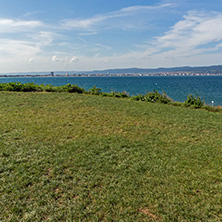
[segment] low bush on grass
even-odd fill
[[[185,106],[193,106],[195,108],[200,108],[204,106],[204,103],[199,96],[194,97],[193,95],[189,95],[188,94],[187,99],[184,103]]]
[[[102,93],[102,96],[112,97],[121,98],[129,98],[130,97],[128,93],[124,91],[125,92],[116,92],[106,93]]]
[[[50,84],[45,86],[45,91],[48,92],[57,92],[57,90],[58,92],[57,87],[54,86]]]
[[[144,95],[140,94],[139,95],[133,96],[132,95],[131,100],[141,101],[145,101]]]
[[[132,100],[142,101],[153,102],[157,102],[166,104],[171,102],[172,100],[168,98],[166,94],[165,93],[161,94],[156,90],[152,91],[154,92],[148,92],[147,94],[143,95],[139,95],[131,97]]]
[[[44,85],[40,85],[33,83],[29,83],[21,84],[20,82],[21,87],[21,91],[26,92],[38,91],[39,92],[44,90]]]
[[[92,95],[98,95],[102,94],[101,88],[96,88],[98,87],[94,86],[92,88],[88,90],[88,93]]]
[[[0,91],[11,91],[24,92],[39,91],[43,91],[44,89],[43,90],[43,85],[39,85],[34,83],[23,83],[25,84],[18,82],[12,82],[8,83],[1,83],[0,86]]]
[[[65,86],[67,87],[67,91],[70,93],[80,93],[80,94],[85,92],[86,91],[82,88],[76,85],[68,84]]]
[[[61,86],[54,86],[50,84],[46,85],[40,84],[42,85],[40,85],[33,83],[24,83],[16,82],[13,82],[9,83],[1,83],[0,86],[0,91],[8,91],[27,92],[39,92],[43,91],[50,92],[61,92],[80,93],[84,93],[85,91],[84,89],[76,85],[69,84]]]

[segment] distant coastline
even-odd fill
[[[62,71],[56,71],[50,70],[52,71],[27,72],[18,72],[4,73],[0,73],[0,78],[3,77],[55,77],[53,76],[60,77],[116,77],[121,76],[119,77],[148,76],[222,76],[222,65],[215,65],[211,66],[194,67],[186,66],[182,67],[160,68],[130,68],[108,69],[103,70],[83,71],[76,71],[72,70]]]
[[[201,73],[183,72],[171,72],[151,73],[130,73],[108,74],[97,73],[93,74],[82,73],[80,74],[73,74],[67,73],[63,74],[59,73],[53,73],[55,72],[48,74],[8,74],[0,75],[0,78],[23,78],[32,77],[30,78],[39,77],[135,77],[133,76],[138,77],[161,76],[222,76],[222,73]]]

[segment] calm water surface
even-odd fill
[[[186,100],[187,95],[191,94],[200,96],[207,104],[211,104],[213,100],[215,105],[222,105],[222,76],[203,76],[169,77],[164,77],[159,77],[43,77],[11,78],[0,78],[0,83],[5,82],[23,82],[21,83],[33,82],[39,84],[50,84],[58,86],[70,83],[75,84],[88,90],[90,88],[94,86],[101,88],[103,92],[120,91],[118,92],[126,91],[131,95],[144,94],[147,92],[153,91],[154,89],[160,92],[165,91],[169,97],[176,101],[182,102]]]

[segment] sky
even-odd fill
[[[85,71],[118,68],[129,68],[133,67],[146,68],[189,66],[199,66],[222,65],[222,0],[112,0],[108,1],[100,0],[40,0],[36,1],[28,0],[0,0],[0,73],[21,72],[60,71]]]

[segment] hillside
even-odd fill
[[[1,175],[0,198],[0,221],[128,221],[222,221],[222,146],[222,120],[222,113],[217,113],[180,107],[89,95],[83,95],[63,93],[42,93],[0,92],[0,171]]]
[[[95,73],[102,74],[110,73],[110,74],[129,73],[136,73],[134,74],[143,73],[155,73],[174,72],[192,72],[196,73],[198,72],[209,73],[213,74],[222,73],[222,65],[218,65],[216,66],[212,66],[194,67],[186,66],[182,67],[178,67],[164,68],[165,67],[159,68],[152,68],[154,69],[146,68],[131,68],[115,69],[97,70],[96,70],[89,72],[90,71],[82,72],[83,73],[87,73],[91,74]]]

